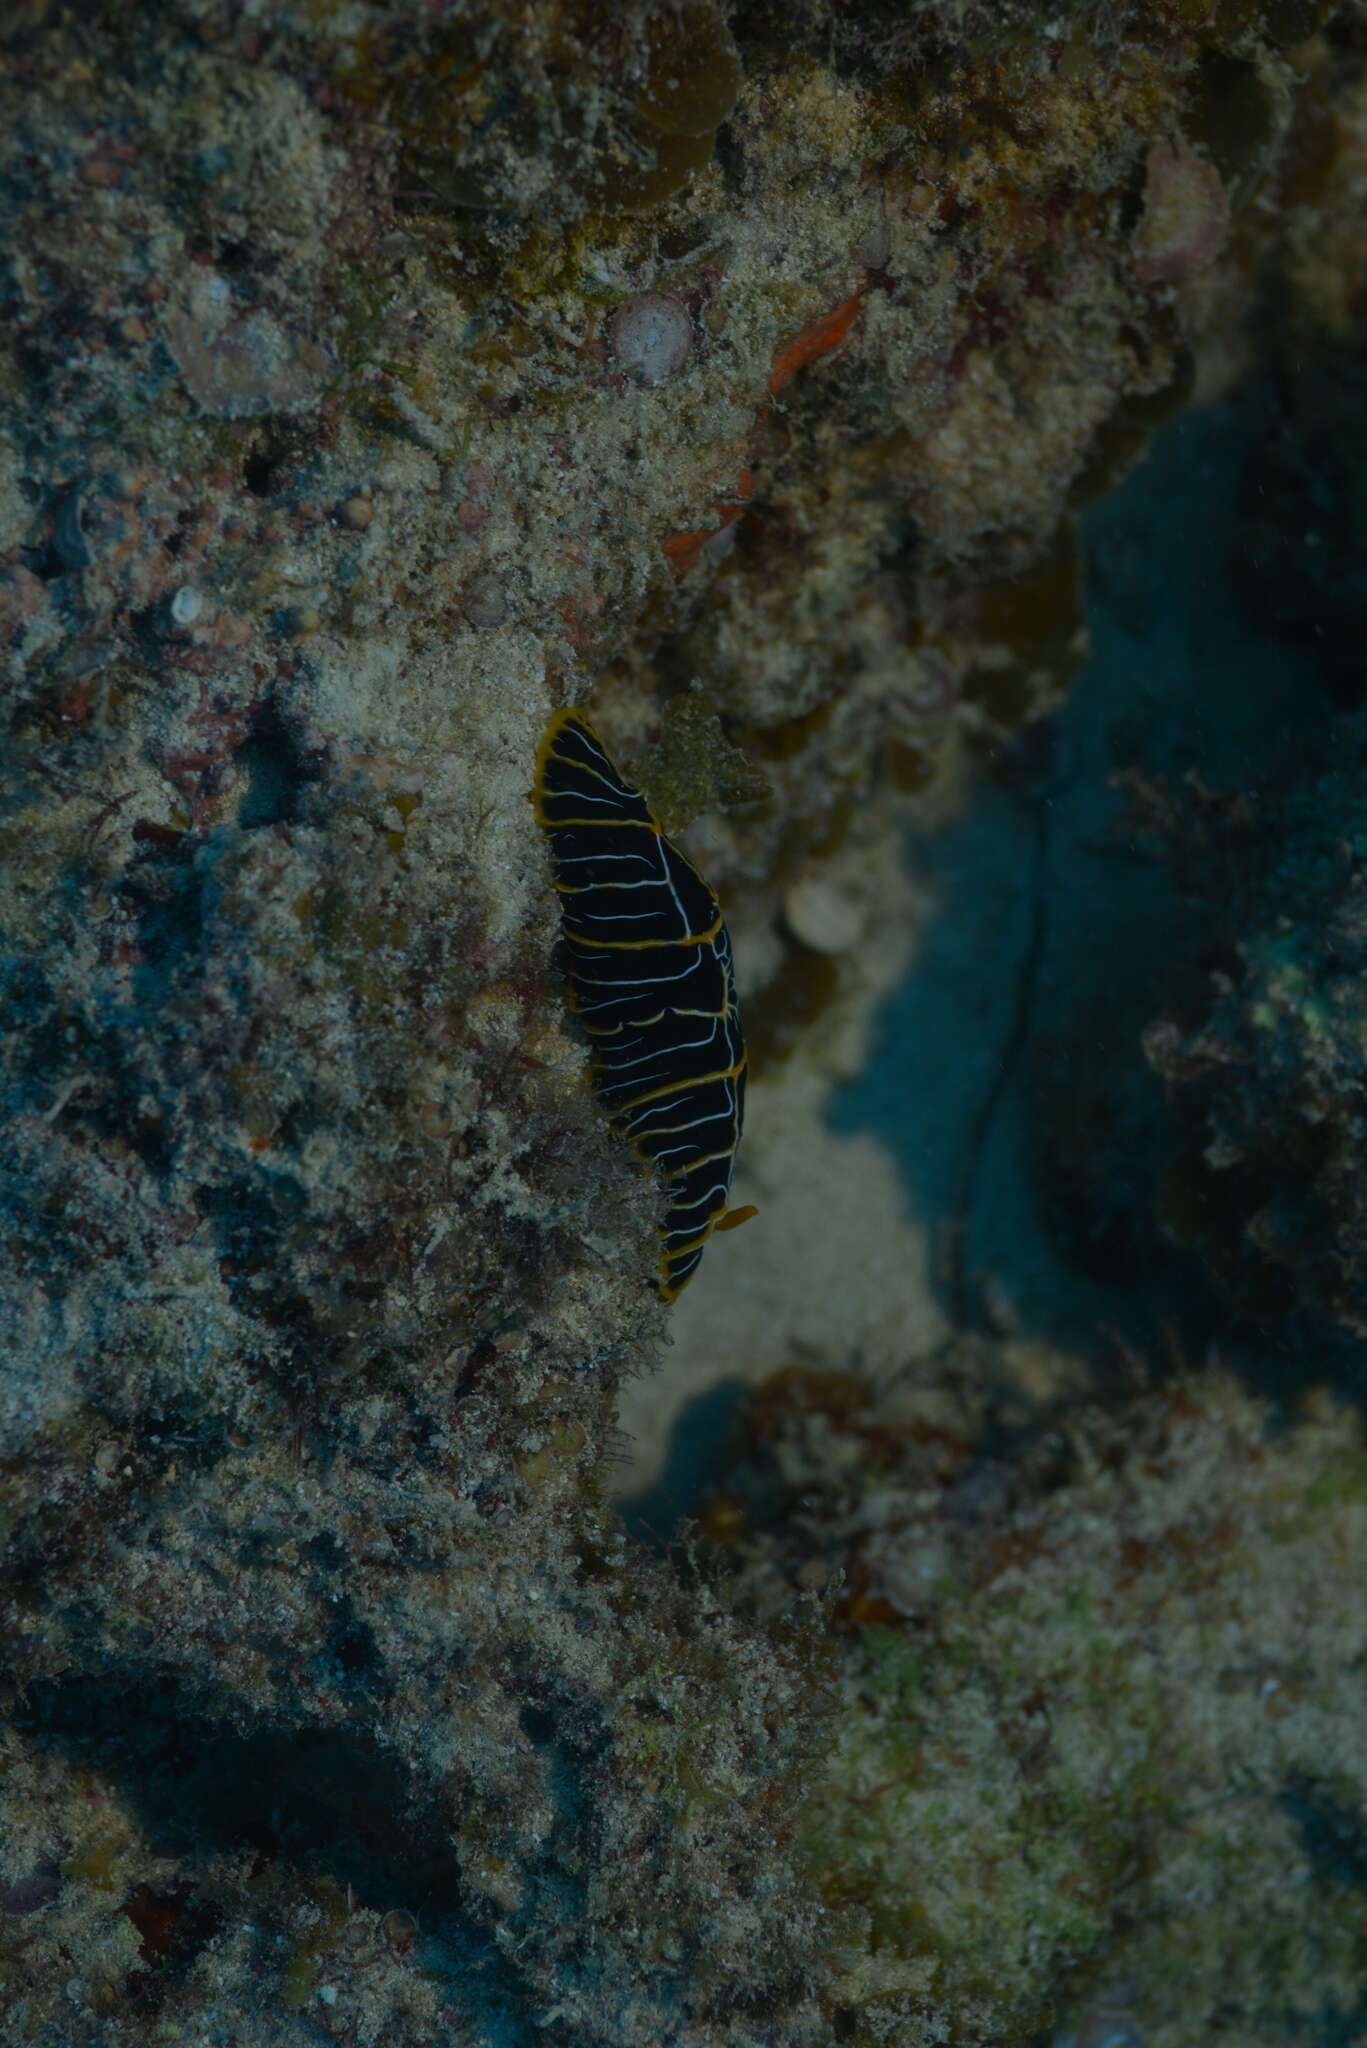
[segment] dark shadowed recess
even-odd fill
[[[717,1477],[720,1446],[726,1441],[747,1390],[740,1381],[725,1381],[707,1389],[685,1405],[671,1431],[666,1459],[660,1474],[649,1489],[618,1504],[623,1521],[633,1537],[651,1547],[664,1550],[679,1519],[693,1512]]]
[[[139,1886],[125,1908],[138,1926],[149,1965],[140,2000],[152,2010],[229,1917],[250,1920],[262,1941],[262,1966],[275,1976],[283,1966],[272,1915],[322,1886],[378,1913],[413,1917],[424,1974],[460,1979],[464,2001],[477,2001],[495,2027],[517,2006],[517,1985],[488,1934],[464,1908],[449,1838],[451,1820],[393,1759],[361,1733],[263,1728],[245,1734],[196,1712],[170,1680],[150,1685],[111,1672],[34,1685],[14,1724],[37,1744],[95,1769],[125,1797],[153,1853],[178,1860],[181,1875],[163,1891]],[[247,1872],[239,1897],[211,1867],[221,1859],[236,1860]]]
[[[893,1151],[915,1211],[931,1224],[943,1305],[958,1326],[1043,1337],[1096,1360],[1138,1353],[1155,1372],[1237,1337],[1238,1361],[1254,1382],[1273,1394],[1294,1387],[1310,1342],[1322,1374],[1333,1351],[1346,1386],[1360,1379],[1356,1350],[1297,1324],[1294,1300],[1215,1289],[1204,1260],[1167,1227],[1183,1144],[1142,1035],[1162,1016],[1197,1021],[1209,1007],[1214,974],[1236,970],[1241,917],[1256,895],[1259,823],[1308,780],[1363,753],[1361,691],[1349,688],[1345,596],[1317,635],[1306,616],[1316,583],[1307,572],[1292,589],[1297,547],[1313,563],[1281,381],[1262,375],[1222,404],[1190,411],[1157,435],[1142,465],[1081,523],[1091,656],[1055,717],[995,750],[962,816],[943,834],[910,849],[936,905],[910,975],[883,1008],[865,1071],[832,1097],[828,1114],[840,1132],[875,1132]],[[1278,512],[1266,484],[1271,447],[1291,479]],[[1241,834],[1223,829],[1221,805],[1243,804],[1253,824]],[[1197,1245],[1220,1227],[1211,1215],[1191,1235]],[[1281,581],[1275,605],[1264,589],[1271,568]],[[1219,1202],[1208,1181],[1195,1199]]]
[[[307,754],[285,721],[275,700],[268,697],[256,710],[248,736],[235,753],[235,764],[247,779],[238,815],[239,826],[245,829],[295,821],[299,816],[304,793],[321,778],[321,764]]]

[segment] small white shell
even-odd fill
[[[794,937],[817,952],[834,956],[851,951],[858,944],[864,930],[864,913],[861,905],[840,886],[819,875],[810,875],[795,881],[786,892],[783,905],[785,920]]]
[[[619,304],[608,323],[608,337],[615,366],[646,385],[657,386],[679,372],[691,358],[694,338],[692,323],[686,308],[676,299],[663,294],[647,293]]]

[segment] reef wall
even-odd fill
[[[973,1807],[933,1973],[903,1864],[875,1928],[855,1835],[889,1708],[866,1708],[865,1642],[827,1581],[840,1544],[771,1600],[760,1545],[737,1580],[630,1543],[608,1501],[620,1390],[659,1365],[667,1314],[649,1290],[658,1197],[601,1123],[552,963],[555,915],[527,794],[536,742],[555,704],[586,701],[728,905],[760,1083],[822,1091],[821,1030],[860,1031],[905,954],[903,844],[967,801],[978,763],[1012,763],[1085,651],[1072,511],[1122,476],[1159,419],[1238,375],[1260,291],[1279,291],[1301,337],[1352,337],[1364,269],[1367,42],[1358,10],[1234,0],[1054,6],[466,3],[21,5],[0,23],[0,625],[5,1131],[0,1306],[0,2041],[9,2042],[726,2043],[1032,2038],[1117,1920],[1088,1896],[1062,1933],[1038,1873],[991,1936],[982,1904],[1037,1819],[1093,1887],[1117,1850],[1080,1851],[1110,1785],[1067,1763],[1048,1814]],[[1249,1411],[1222,1393],[1151,1483],[1231,1471],[1231,1573],[1258,1512]],[[811,1190],[803,1222],[708,1251],[745,1283],[780,1354],[784,1273],[821,1221]],[[1286,1555],[1286,1600],[1361,1548],[1359,1495],[1317,1509]],[[1106,1523],[1088,1568],[1111,1615],[1128,1506],[1079,1482],[1058,1513]],[[956,1571],[979,1576],[985,1668],[1018,1655],[969,1540]],[[908,1364],[937,1331],[910,1306],[880,1321],[880,1355]],[[944,1733],[941,1766],[991,1774],[1005,1741],[984,1704],[978,1749]],[[755,1170],[799,1189],[776,1113],[752,1117]],[[1343,1704],[1318,1636],[1304,1695],[1335,1732]],[[1283,1455],[1292,1505],[1314,1486],[1311,1425]],[[924,1651],[932,1696],[957,1655],[945,1630]],[[946,1818],[897,1805],[900,1848]],[[1225,1666],[1192,1650],[1188,1684],[1218,1691]],[[1283,1763],[1305,1776],[1313,1743],[1297,1721]],[[1313,1811],[1362,1794],[1348,1762]],[[901,1639],[879,1666],[907,1694]]]

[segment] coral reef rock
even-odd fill
[[[1144,5],[537,0],[133,0],[111,9],[17,0],[0,17],[0,787],[3,1152],[0,1156],[0,2043],[111,2048],[134,2041],[757,2048],[828,2041],[859,1980],[875,2001],[933,1974],[916,1944],[905,1849],[890,1852],[888,1955],[858,1963],[870,1908],[851,1830],[877,1821],[886,1709],[842,1723],[823,1824],[848,1897],[807,1866],[799,1818],[834,1707],[820,1602],[752,1616],[628,1538],[605,1501],[619,1386],[658,1364],[667,1312],[649,1291],[659,1194],[602,1125],[551,963],[555,914],[528,796],[536,740],[555,704],[585,701],[727,901],[759,1043],[782,1051],[886,936],[867,926],[860,871],[952,787],[966,748],[993,748],[1065,688],[1081,641],[1066,508],[1132,463],[1201,351],[1225,363],[1268,265],[1291,278],[1312,322],[1351,313],[1336,279],[1362,239],[1362,16],[1284,0],[1147,0]],[[1258,1787],[1207,1825],[1257,1862],[1354,1789],[1314,1636],[1324,1543],[1352,1533],[1331,1504],[1284,1553],[1310,1661],[1284,1632],[1215,1662],[1260,1730]],[[1018,1742],[1046,1759],[1005,1837],[1050,1899],[1043,1956],[1101,1939],[1098,1869],[1115,1871],[1165,1784],[1138,1651],[1117,1683],[1136,1758],[1055,1771],[1025,1685]],[[997,1882],[972,1830],[946,1868],[946,1987],[1000,1979],[980,2008],[1016,2016],[1039,2005],[1024,1904],[1009,1907],[993,1964],[983,1906]],[[985,1705],[925,1838],[942,1839],[972,1771],[1025,1768]],[[1117,1554],[1106,1536],[1078,1582],[1121,1625]],[[973,1670],[1021,1645],[986,1588]],[[1173,1596],[1182,1659],[1212,1612],[1197,1589]],[[1235,1596],[1243,1494],[1212,1582]],[[1344,1935],[1324,1908],[1324,1981],[1338,1985]],[[1266,1474],[1232,1424],[1237,1485]],[[1193,1762],[1173,1797],[1224,1790]],[[879,1667],[906,1693],[901,1639]]]
[[[841,1574],[845,1650],[831,1750],[806,1812],[806,1843],[828,1904],[848,1917],[838,1980],[846,2040],[872,2044],[1031,2042],[1053,2020],[1064,2038],[1182,2048],[1193,2041],[1266,2045],[1354,2038],[1364,2022],[1367,1768],[1359,1702],[1367,1623],[1356,1589],[1367,1566],[1367,1455],[1351,1419],[1327,1394],[1308,1393],[1295,1426],[1282,1427],[1225,1372],[1211,1368],[1119,1410],[1040,1431],[1015,1455],[981,1453],[978,1409],[950,1379],[878,1399],[836,1378],[794,1373],[760,1389],[749,1404],[748,1457],[702,1526],[724,1536],[739,1596],[761,1611]],[[1005,1391],[1040,1382],[1040,1361],[1021,1356],[996,1366]]]

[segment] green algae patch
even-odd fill
[[[1367,1622],[1353,1593],[1367,1567],[1364,1453],[1341,1444],[1344,1416],[1329,1403],[1286,1434],[1265,1438],[1258,1408],[1215,1375],[1135,1415],[1129,1449],[1107,1425],[1086,1445],[1073,1477],[1047,1501],[964,1543],[965,1576],[900,1623],[866,1624],[850,1642],[831,1758],[808,1813],[806,1848],[828,1901],[860,1924],[845,1988],[863,2040],[920,2039],[933,2018],[958,2042],[1027,2042],[1093,1984],[1125,1980],[1145,2043],[1211,2038],[1274,2043],[1279,2010],[1304,1998],[1312,1955],[1324,2004],[1347,2001],[1364,1957],[1360,1894],[1326,1885],[1294,1788],[1305,1786],[1310,1814],[1367,1812],[1367,1764],[1354,1728]],[[860,1570],[873,1595],[904,1602],[911,1561],[934,1531],[881,1495],[875,1533],[859,1541]],[[1275,1899],[1300,1932],[1269,1948],[1248,1902]]]
[[[773,796],[770,783],[743,748],[734,745],[725,737],[714,702],[705,693],[695,689],[672,698],[666,707],[660,742],[649,763],[648,792],[667,830],[678,830],[707,810],[762,803]]]

